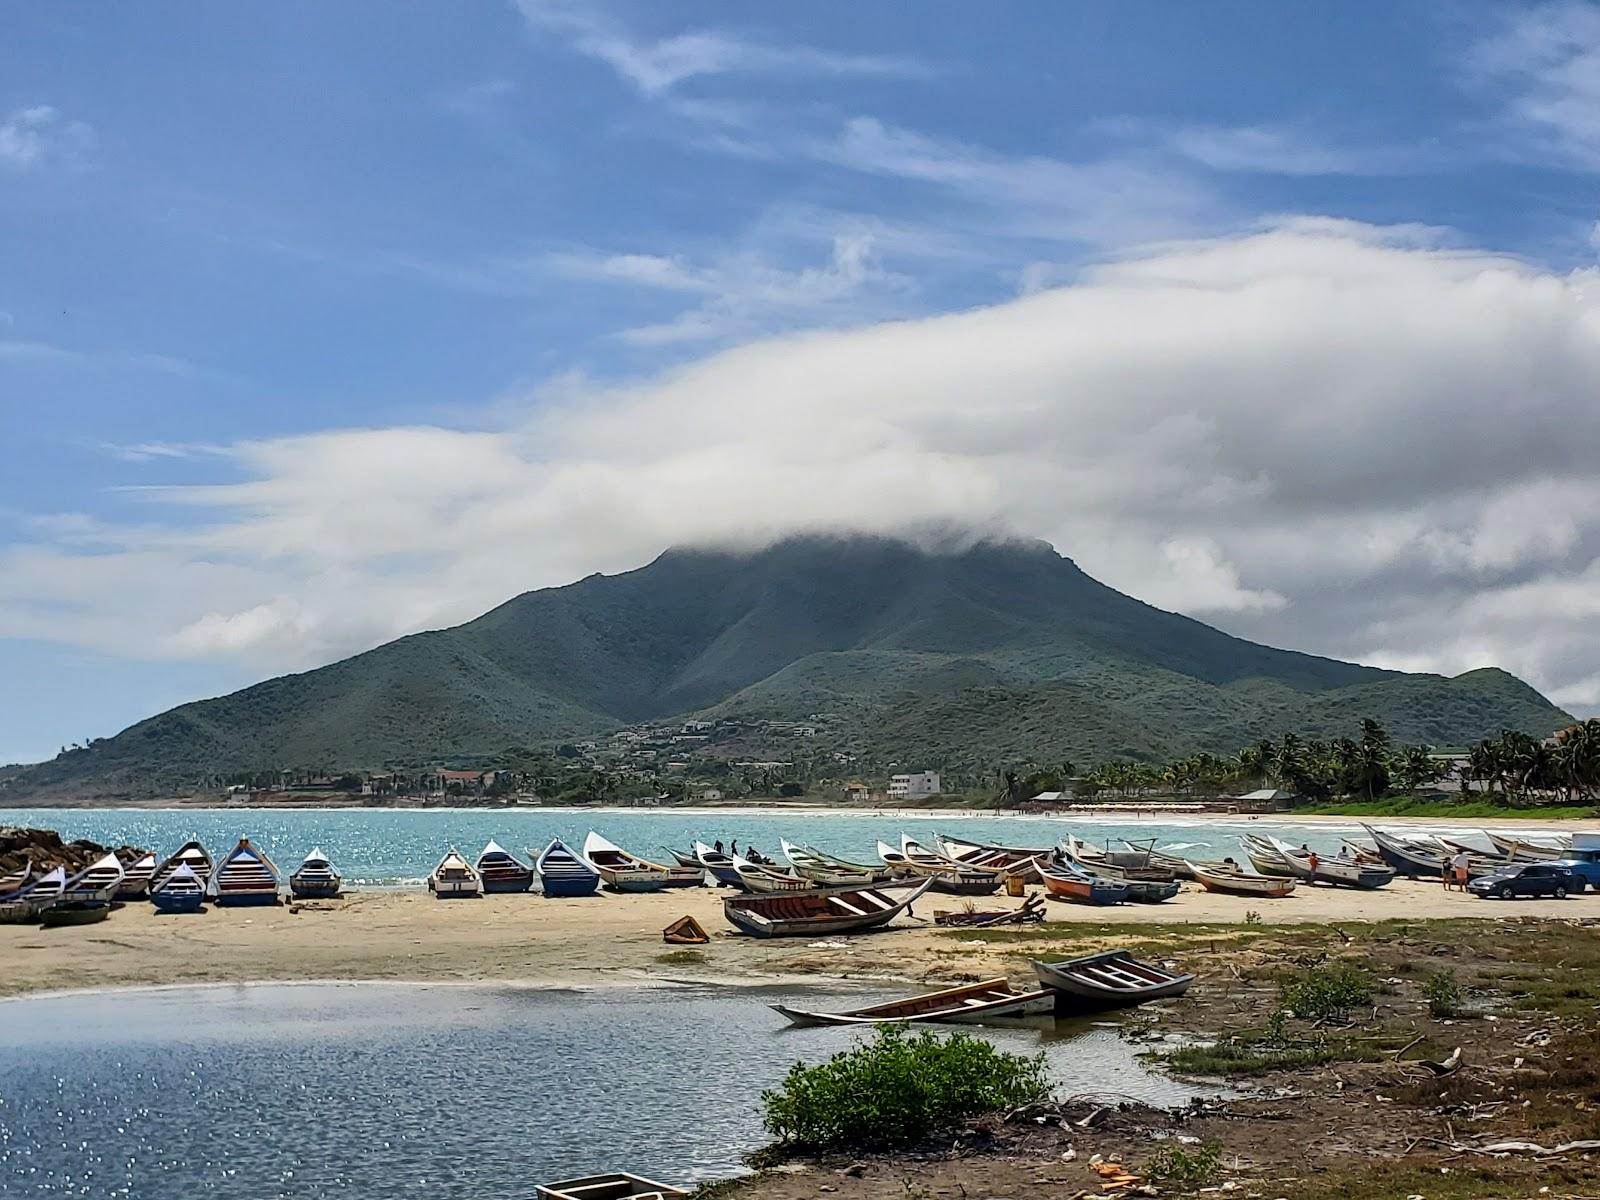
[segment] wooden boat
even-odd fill
[[[62,903],[83,901],[108,902],[116,895],[125,876],[125,870],[121,862],[114,853],[108,853],[67,880],[63,888]]]
[[[936,835],[937,845],[945,856],[968,867],[992,870],[1019,876],[1027,883],[1040,883],[1034,862],[1036,858],[1048,858],[1049,849],[1013,847],[990,844],[969,842],[962,839]]]
[[[887,867],[880,866],[875,868],[852,864],[825,855],[813,848],[792,843],[785,839],[780,839],[781,852],[796,874],[821,886],[840,886],[865,885],[887,880],[892,875]]]
[[[137,900],[147,896],[152,878],[157,868],[157,859],[153,853],[146,853],[124,864],[124,876],[115,896],[117,900]]]
[[[1055,1010],[1055,993],[1045,988],[1027,992],[1017,991],[1004,977],[836,1013],[809,1011],[776,1004],[770,1006],[796,1026],[889,1024],[915,1022],[937,1022],[980,1024],[990,1021],[1048,1014]]]
[[[1208,869],[1225,870],[1230,865],[1220,860],[1190,860],[1170,851],[1157,850],[1152,843],[1143,845],[1137,843],[1124,841],[1129,848],[1128,857],[1142,857],[1146,863],[1172,872],[1176,879],[1194,881],[1192,864]]]
[[[1114,905],[1127,900],[1129,891],[1127,885],[1096,877],[1070,866],[1062,867],[1052,866],[1041,860],[1036,860],[1037,869],[1048,893],[1054,899],[1090,905]]]
[[[31,864],[0,876],[0,898],[4,898],[22,889],[28,882],[32,875]]]
[[[1268,898],[1283,898],[1291,895],[1297,885],[1293,880],[1279,877],[1250,874],[1236,868],[1231,870],[1221,871],[1202,868],[1197,864],[1192,864],[1195,879],[1207,891],[1218,893]]]
[[[219,906],[232,907],[274,905],[279,902],[279,872],[264,852],[243,837],[219,862],[213,870],[207,890]]]
[[[150,888],[149,899],[159,911],[171,913],[192,913],[201,911],[205,898],[205,882],[189,865],[185,863],[180,865],[159,883]]]
[[[1183,995],[1193,981],[1193,974],[1177,974],[1135,958],[1125,950],[1114,950],[1057,962],[1032,961],[1031,966],[1039,982],[1055,993],[1057,1014],[1081,1014],[1105,1011]]]
[[[181,846],[177,852],[161,862],[152,875],[150,886],[152,892],[168,879],[181,866],[188,866],[193,873],[204,882],[211,876],[213,866],[212,859],[202,844],[197,841],[190,841]]]
[[[605,883],[615,890],[627,892],[654,891],[666,887],[703,885],[705,876],[703,868],[670,867],[644,859],[623,849],[592,830],[585,839],[582,856],[595,866]]]
[[[702,945],[710,943],[710,936],[692,915],[685,915],[668,925],[663,931],[663,943],[671,945]]]
[[[320,848],[312,848],[289,878],[290,891],[293,896],[300,899],[319,899],[337,897],[342,889],[342,877]]]
[[[709,873],[719,884],[742,888],[746,886],[730,855],[708,846],[700,841],[694,841],[693,851],[686,862],[683,856],[678,856],[680,865],[687,867],[698,867]]]
[[[730,860],[745,890],[756,893],[796,892],[812,889],[817,886],[814,882],[797,875],[753,863],[741,856],[735,855]]]
[[[1253,868],[1262,875],[1280,878],[1298,878],[1299,874],[1283,853],[1267,839],[1246,835],[1239,840]]]
[[[1346,839],[1341,841],[1341,856],[1365,865],[1388,866],[1383,857],[1377,850],[1375,846],[1368,846]]]
[[[1181,887],[1174,872],[1148,863],[1141,865],[1122,865],[1108,852],[1096,852],[1069,833],[1065,851],[1066,856],[1082,873],[1097,877],[1114,884],[1125,884],[1128,890],[1127,900],[1137,903],[1160,903],[1171,899],[1179,893]]]
[[[600,872],[591,864],[570,849],[558,838],[552,840],[538,856],[534,867],[540,878],[543,895],[552,898],[575,898],[594,895],[600,883]]]
[[[56,867],[14,891],[0,897],[0,923],[12,924],[29,923],[38,920],[43,911],[60,899],[66,880],[65,868]]]
[[[901,849],[896,849],[881,841],[877,843],[878,853],[888,867],[905,876],[927,878],[932,882],[934,890],[947,894],[964,895],[988,895],[997,890],[1001,882],[1001,875],[995,871],[967,868],[941,855],[935,855],[903,836]]]
[[[1042,922],[1045,918],[1045,900],[1041,895],[1035,894],[1026,899],[1022,905],[1014,909],[979,910],[969,907],[962,910],[934,910],[935,925],[949,927],[989,928],[1007,925],[1022,925]]]
[[[531,887],[535,871],[531,867],[500,846],[497,842],[490,840],[477,858],[475,865],[484,893],[510,893],[527,892]]]
[[[1421,879],[1441,880],[1445,866],[1453,854],[1440,843],[1426,844],[1418,840],[1404,838],[1374,827],[1363,825],[1385,862],[1399,874]],[[1492,870],[1494,865],[1481,859],[1469,864],[1469,870],[1480,873]]]
[[[1392,867],[1358,862],[1348,858],[1317,856],[1316,867],[1311,866],[1311,855],[1277,839],[1268,837],[1266,840],[1289,867],[1294,877],[1303,882],[1369,890],[1385,887],[1395,878],[1396,873]]]
[[[670,1200],[674,1197],[686,1197],[690,1195],[688,1191],[625,1172],[610,1172],[537,1185],[535,1189],[537,1200]]]
[[[1533,861],[1553,861],[1571,857],[1571,837],[1559,839],[1557,844],[1526,840],[1514,836],[1485,830],[1484,834],[1499,853],[1510,860]]]
[[[69,898],[58,901],[43,910],[40,915],[41,924],[46,927],[55,927],[85,925],[105,920],[111,911],[109,899]]]
[[[732,896],[724,900],[724,914],[731,924],[753,936],[765,938],[788,936],[824,936],[854,932],[882,926],[907,909],[933,885],[932,878],[863,887],[817,888],[806,891]]]
[[[439,899],[454,898],[477,898],[481,892],[481,880],[475,868],[452,845],[427,879],[427,886]]]

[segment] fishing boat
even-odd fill
[[[145,853],[124,864],[125,868],[123,880],[114,897],[119,900],[137,900],[147,896],[152,878],[157,868],[157,859],[153,853]]]
[[[1036,860],[1037,869],[1048,894],[1056,900],[1092,905],[1115,905],[1128,899],[1129,890],[1127,885],[1096,877],[1069,865],[1060,867],[1052,866],[1042,860]]]
[[[1392,867],[1359,862],[1346,857],[1317,855],[1313,866],[1313,855],[1269,836],[1266,841],[1289,867],[1294,877],[1303,882],[1369,890],[1385,887],[1395,879],[1396,873]]]
[[[1059,1014],[1083,1014],[1110,1010],[1183,995],[1193,981],[1193,974],[1179,974],[1140,960],[1123,950],[1114,950],[1057,962],[1032,961],[1031,966],[1039,982],[1055,993],[1055,1011]]]
[[[1280,878],[1299,878],[1299,873],[1285,855],[1268,839],[1245,834],[1240,841],[1253,868],[1262,875]]]
[[[1034,862],[1035,858],[1048,858],[1049,849],[1014,847],[970,842],[958,838],[936,835],[936,843],[945,856],[968,867],[999,871],[1008,874],[1020,876],[1027,884],[1040,882]]]
[[[105,920],[111,911],[109,899],[69,898],[58,901],[40,912],[40,921],[44,927],[55,927],[85,925]]]
[[[1571,857],[1571,837],[1559,838],[1557,844],[1550,844],[1486,830],[1484,834],[1499,853],[1508,859],[1527,861],[1553,861]]]
[[[1413,840],[1404,838],[1374,827],[1363,825],[1385,862],[1399,874],[1417,878],[1440,879],[1450,856],[1448,851],[1438,844],[1428,846]]]
[[[694,841],[693,852],[686,862],[681,855],[678,862],[685,867],[698,867],[707,872],[721,885],[744,888],[745,885],[734,863],[731,855],[711,847],[700,841]]]
[[[481,892],[481,880],[475,868],[467,862],[455,847],[451,847],[429,875],[426,886],[440,899],[453,898],[477,898]]]
[[[1190,860],[1177,853],[1156,849],[1153,842],[1144,844],[1125,841],[1130,850],[1126,852],[1130,858],[1142,857],[1148,865],[1158,867],[1172,872],[1176,879],[1194,881],[1191,862],[1207,869],[1225,869],[1230,865],[1220,860]]]
[[[859,864],[827,854],[811,846],[792,843],[780,838],[781,852],[798,874],[824,886],[841,886],[885,882],[892,877],[893,872],[884,864],[872,865]]]
[[[747,934],[763,938],[790,936],[825,936],[856,932],[885,925],[908,908],[934,884],[931,877],[918,881],[905,881],[864,887],[858,886],[763,894],[754,893],[728,897],[724,902],[724,913],[729,922]]]
[[[159,911],[171,913],[192,913],[201,911],[205,898],[205,882],[188,864],[181,864],[159,883],[151,887],[148,898]]]
[[[60,899],[66,882],[65,868],[56,867],[15,891],[0,897],[0,923],[28,923],[38,919],[43,911]]]
[[[741,855],[733,855],[730,861],[742,884],[748,891],[756,893],[796,892],[816,888],[816,884],[808,879],[761,864],[752,863]]]
[[[670,1200],[674,1197],[686,1197],[690,1195],[688,1191],[625,1172],[609,1172],[535,1186],[536,1200]]]
[[[20,890],[26,885],[31,877],[31,864],[26,864],[21,868],[0,876],[0,897],[4,897]]]
[[[552,840],[536,858],[535,868],[540,878],[543,895],[552,898],[574,898],[594,895],[600,882],[600,872],[592,865],[557,838]]]
[[[116,895],[125,876],[125,870],[121,862],[114,853],[108,853],[67,880],[63,888],[62,903],[84,901],[108,903]]]
[[[279,902],[279,872],[267,855],[247,838],[241,838],[234,848],[219,861],[213,870],[207,890],[219,906],[232,907],[274,905]]]
[[[324,899],[339,896],[342,886],[342,877],[329,859],[320,848],[313,848],[289,877],[290,894],[299,899]]]
[[[1208,892],[1266,898],[1285,898],[1295,890],[1296,884],[1292,879],[1247,873],[1235,867],[1224,870],[1202,868],[1197,864],[1191,864],[1195,879]]]
[[[1082,873],[1097,877],[1114,884],[1124,884],[1128,890],[1127,900],[1136,903],[1160,903],[1171,899],[1179,893],[1181,886],[1173,872],[1158,866],[1149,865],[1147,855],[1142,865],[1123,865],[1110,853],[1097,853],[1069,833],[1065,851],[1066,856]]]
[[[1026,992],[1018,991],[1004,977],[836,1013],[799,1010],[779,1003],[770,1006],[796,1026],[898,1024],[912,1022],[940,1022],[975,1024],[1053,1013],[1056,1005],[1055,993],[1047,988]]]
[[[531,867],[503,848],[496,841],[490,840],[477,858],[475,865],[484,893],[516,893],[529,891],[535,873]]]
[[[213,864],[209,853],[199,841],[189,841],[182,846],[174,854],[162,861],[153,874],[150,883],[150,891],[154,891],[181,866],[188,866],[203,882],[211,875]]]
[[[583,857],[595,866],[604,882],[615,890],[629,892],[655,891],[665,887],[698,886],[704,884],[705,872],[701,867],[670,867],[644,859],[623,849],[592,830],[584,841]]]
[[[965,867],[943,856],[932,853],[903,835],[901,849],[896,849],[881,841],[877,843],[878,854],[889,868],[905,876],[926,878],[932,881],[933,890],[948,894],[977,896],[991,894],[999,888],[1002,878],[999,872]]]

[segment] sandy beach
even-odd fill
[[[795,976],[941,981],[1024,974],[1025,963],[1002,948],[933,926],[934,911],[963,907],[960,898],[924,896],[912,918],[877,933],[838,940],[761,940],[735,935],[722,916],[722,890],[697,888],[646,895],[551,901],[537,895],[505,895],[441,902],[425,892],[354,892],[339,900],[261,908],[209,909],[200,915],[159,915],[146,903],[125,904],[105,922],[85,927],[0,926],[0,995],[126,986],[308,980],[519,981],[533,984],[597,986],[691,979],[734,983]],[[1242,922],[1248,910],[1270,923],[1351,923],[1392,918],[1600,918],[1600,894],[1557,900],[1488,901],[1403,879],[1378,893],[1303,887],[1281,902],[1218,896],[1188,888],[1168,904],[1092,908],[1049,902],[1049,920],[1066,934],[1104,927],[1106,944],[1116,944],[1118,927]],[[699,958],[688,959],[661,941],[661,929],[681,915],[692,913],[713,936]],[[1015,907],[1014,898],[980,901],[981,907]]]

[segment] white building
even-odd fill
[[[892,776],[886,793],[890,799],[919,800],[941,793],[941,782],[939,772],[919,772]]]

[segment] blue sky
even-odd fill
[[[1592,409],[1586,294],[1600,206],[1600,9],[1574,4],[593,4],[543,2],[397,6],[342,4],[9,6],[0,56],[0,435],[0,761],[38,758],[167,706],[473,614],[520,589],[635,564],[678,537],[762,536],[819,522],[889,528],[936,516],[1045,536],[1115,585],[1242,633],[1335,654],[1446,672],[1501,661],[1578,708],[1600,704],[1600,648],[1575,646],[1599,523],[1579,465],[1499,470],[1490,451],[1470,488],[1451,475],[1457,421],[1511,420],[1533,394]],[[1278,431],[1254,466],[1212,469],[1255,497],[1197,519],[1181,497],[1165,510],[1112,486],[1040,505],[1048,484],[1017,500],[994,464],[1038,439],[985,445],[996,416],[952,448],[929,434],[972,408],[969,398],[894,415],[847,445],[834,437],[790,480],[797,430],[842,427],[814,398],[843,380],[880,398],[929,384],[881,370],[930,356],[863,340],[1034,319],[1055,293],[1068,308],[1028,326],[1024,346],[1071,340],[1057,318],[1148,331],[1154,349],[1108,364],[1079,356],[1021,384],[972,337],[970,397],[1030,389],[1066,433],[1085,430],[1084,395],[1159,394],[1158,416],[1214,436],[1230,419]],[[1382,480],[1355,479],[1306,512],[1292,460],[1320,446],[1292,416],[1303,329],[1248,366],[1262,406],[1248,420],[1196,397],[1214,362],[1181,379],[1141,376],[1140,361],[1181,361],[1188,319],[1154,278],[1215,289],[1263,262],[1312,331],[1411,281],[1449,314],[1509,272],[1516,288],[1431,338],[1438,360],[1373,360],[1396,413],[1438,422]],[[1435,393],[1452,337],[1474,346],[1500,338],[1524,371],[1454,415]],[[1298,532],[1378,548],[1312,595],[1284,547]],[[826,463],[899,483],[841,506]],[[699,490],[753,464],[757,506]],[[1119,461],[1151,438],[1095,428],[1098,462]],[[1358,435],[1372,397],[1348,382],[1330,393]],[[920,487],[921,467],[883,457],[912,443],[938,458],[938,487]],[[698,439],[663,451],[647,417]],[[1563,316],[1525,311],[1559,289]],[[1135,454],[1123,476],[1171,471]],[[1037,466],[1046,480],[1088,441]],[[1550,336],[1572,360],[1550,367]]]

